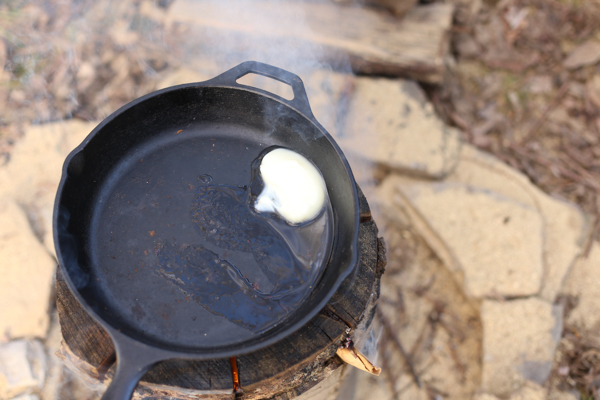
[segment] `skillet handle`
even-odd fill
[[[249,73],[253,73],[274,79],[291,86],[294,96],[292,100],[288,100],[272,93],[253,87],[251,88],[271,96],[275,96],[281,101],[289,105],[308,117],[315,119],[312,113],[304,85],[300,77],[286,70],[264,63],[253,61],[246,61],[208,81],[207,83],[226,86],[234,86],[247,88],[248,86],[239,84],[235,81],[240,78]]]
[[[117,368],[112,381],[100,400],[130,400],[139,381],[150,368],[166,358],[154,349],[149,349],[144,345],[127,338],[120,334],[118,338],[115,342],[115,335],[113,338],[117,352]]]

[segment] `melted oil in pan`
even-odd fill
[[[252,206],[258,193],[252,193],[251,188],[261,187],[257,170],[260,164],[260,158],[253,162],[252,181],[247,186],[213,185],[211,176],[204,174],[198,176],[199,186],[189,210],[192,223],[199,237],[199,244],[182,247],[166,242],[161,244],[157,252],[159,263],[159,273],[185,294],[207,310],[255,333],[267,330],[281,321],[305,299],[316,283],[326,262],[331,241],[331,230],[332,210],[328,199],[322,212],[313,220],[298,226],[291,225],[273,214],[256,212]]]

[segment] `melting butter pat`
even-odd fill
[[[326,197],[326,187],[322,176],[318,169],[307,159],[301,155],[291,150],[278,148],[270,152],[264,156],[260,165],[260,172],[265,186],[255,204],[255,209],[260,212],[275,212],[292,224],[297,224],[309,221],[316,217],[324,206]]]

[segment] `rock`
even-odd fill
[[[338,141],[347,149],[376,163],[384,164],[390,167],[416,175],[432,178],[442,178],[452,171],[456,165],[460,151],[461,144],[458,131],[445,125],[435,114],[432,104],[427,101],[422,90],[415,82],[397,79],[375,78],[359,78],[356,81],[347,109],[338,133]]]
[[[484,356],[483,361],[482,390],[500,397],[508,396],[517,388],[523,386],[528,380],[541,385],[547,379],[552,369],[554,352],[561,335],[562,325],[562,308],[536,298],[501,302],[490,300],[484,300],[481,309],[481,314],[484,332],[483,347]]]
[[[0,233],[0,275],[0,305],[0,342],[4,340],[26,336],[44,337],[48,326],[48,312],[54,272],[56,263],[34,235],[24,212],[15,202],[8,200],[0,201],[0,219],[2,226]]]
[[[55,189],[61,176],[63,161],[70,151],[79,144],[95,126],[96,124],[75,120],[39,125],[35,125],[27,127],[22,138],[13,148],[9,163],[1,169],[1,173],[8,175],[11,185],[2,187],[0,195],[11,195],[20,203],[32,200],[41,186],[50,185]]]
[[[509,400],[546,400],[546,390],[541,386],[533,382],[528,381],[522,387],[512,394]]]
[[[8,163],[0,168],[0,197],[12,198],[25,209],[37,235],[51,254],[54,254],[51,219],[55,194],[60,178],[65,157],[92,131],[96,124],[76,120],[72,120],[42,125],[36,125],[26,128],[22,139],[15,145]]]
[[[52,221],[54,204],[56,196],[56,188],[48,186],[40,187],[37,196],[35,196],[27,206],[28,217],[32,225],[32,229],[38,238],[42,242],[48,253],[54,255],[54,242],[52,228]]]
[[[46,361],[42,344],[38,341],[17,340],[8,343],[0,344],[0,399],[8,399],[31,390],[38,390],[43,386],[45,375],[45,365]],[[21,399],[27,399],[27,396]]]
[[[525,296],[537,293],[540,289],[543,270],[542,257],[542,218],[534,208],[499,194],[476,187],[453,182],[431,183],[413,181],[390,175],[379,188],[379,199],[385,202],[383,206],[387,215],[397,214],[399,210],[410,215],[414,226],[451,270],[459,282],[463,284],[467,295],[478,298],[501,296]]]
[[[537,200],[545,222],[544,235],[544,249],[545,273],[540,298],[553,303],[568,272],[583,249],[585,243],[591,232],[592,226],[578,208],[565,202],[559,201],[540,193]]]
[[[563,66],[568,69],[575,69],[584,66],[596,64],[600,59],[600,42],[593,40],[589,40],[580,45],[573,49],[564,61]]]
[[[597,331],[600,326],[600,293],[600,285],[596,284],[600,281],[600,244],[594,242],[587,258],[582,257],[578,259],[568,276],[561,292],[565,294],[569,294],[578,297],[578,304],[570,313],[566,322],[572,324],[584,329],[593,330]]]
[[[448,176],[446,182],[460,182],[465,184],[494,192],[534,208],[542,215],[543,223],[543,235],[544,275],[540,297],[553,303],[567,273],[580,253],[589,236],[591,225],[579,209],[572,205],[550,197],[531,183],[527,177],[495,158],[480,151],[469,145],[464,145],[460,157],[460,161],[453,173]]]
[[[532,184],[524,175],[494,158],[481,152],[469,145],[463,145],[458,166],[441,182],[433,183],[397,176],[386,179],[379,189],[378,197],[387,217],[406,223],[407,217],[410,222],[454,274],[458,282],[466,284],[467,295],[479,297],[499,294],[511,296],[518,292],[525,296],[539,292],[540,297],[550,302],[554,301],[566,275],[580,253],[589,236],[591,224],[577,207],[550,197]],[[478,241],[479,230],[492,235],[485,227],[476,227],[467,205],[456,197],[480,198],[491,204],[506,201],[516,203],[528,210],[527,215],[538,213],[539,226],[530,225],[531,230],[527,235],[518,227],[514,239],[530,250],[523,248],[521,253],[510,252],[512,257],[528,255],[520,264],[512,263],[512,267],[524,266],[525,270],[518,268],[520,277],[528,280],[517,284],[527,288],[507,289],[506,285],[498,287],[494,293],[489,291],[495,284],[487,276],[502,280],[508,279],[511,265],[503,260],[504,254],[496,247],[487,251],[473,245],[471,241]],[[487,224],[485,218],[492,218],[491,213],[479,208],[474,211],[482,223]],[[485,269],[480,268],[478,262],[494,257],[499,267],[491,266],[489,262],[481,263]],[[465,225],[465,232],[470,232],[469,241],[465,241],[463,232],[457,233],[461,223]],[[542,258],[537,255],[543,245]],[[494,243],[486,240],[481,236],[482,243]],[[485,281],[483,286],[478,286],[481,279]],[[425,193],[426,203],[420,196]],[[471,196],[468,191],[480,194]],[[486,271],[493,271],[489,276]],[[390,178],[393,182],[386,182]]]

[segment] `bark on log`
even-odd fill
[[[192,0],[179,0],[169,7],[166,24],[187,25],[191,32],[185,34],[190,54],[200,54],[204,57],[223,57],[231,65],[244,60],[239,58],[255,58],[297,71],[299,67],[290,65],[324,60],[339,68],[349,65],[357,73],[406,77],[430,83],[440,83],[443,78],[449,45],[448,33],[452,23],[453,5],[438,3],[414,7],[401,18],[395,17],[385,10],[343,4],[302,2],[265,2],[255,1],[251,3],[252,10],[245,10],[243,6],[233,7],[226,2],[199,2]]]
[[[238,357],[237,362],[240,380],[247,400],[260,399],[292,399],[306,392],[336,372],[341,377],[341,371],[336,371],[344,364],[335,354],[337,348],[348,334],[353,337],[367,330],[371,323],[379,294],[379,281],[385,265],[385,251],[382,241],[377,238],[377,227],[371,219],[369,207],[360,189],[361,224],[359,234],[359,245],[360,262],[355,274],[346,279],[327,306],[307,325],[286,339],[266,349]],[[64,342],[59,355],[71,369],[98,383],[108,383],[113,376],[116,358],[113,345],[108,335],[81,307],[68,288],[58,268],[56,283],[57,305]],[[206,361],[184,360],[170,360],[156,365],[143,377],[134,394],[134,399],[197,399],[199,395],[209,399],[233,399],[232,374],[228,359]]]

